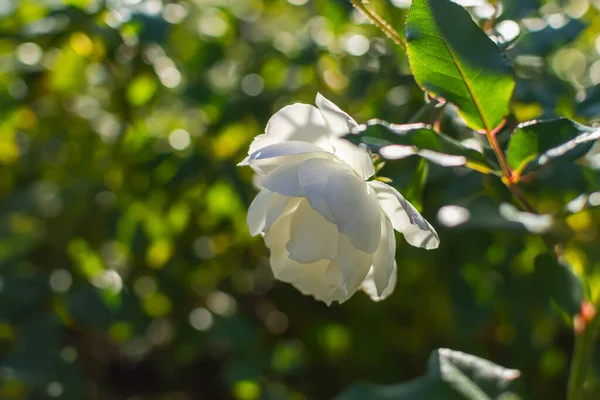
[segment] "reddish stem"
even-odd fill
[[[496,132],[488,132],[487,135],[490,144],[501,166],[502,172],[504,177],[509,185],[512,186],[512,178],[513,176],[512,171],[508,165],[506,158],[503,152],[498,143],[497,138]]]

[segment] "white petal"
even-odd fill
[[[303,159],[309,159],[314,157],[321,158],[332,158],[332,155],[316,145],[310,143],[298,141],[285,142],[272,144],[253,152],[241,162],[237,166],[251,166],[259,175],[265,175],[280,165],[293,161],[297,161]]]
[[[286,244],[290,237],[290,224],[293,218],[293,213],[289,214],[284,213],[282,217],[278,218],[265,235],[265,242],[271,253],[270,258],[271,265],[275,278],[281,281],[291,283],[304,294],[308,294],[313,296],[318,300],[323,301],[329,305],[333,301],[337,301],[344,298],[343,294],[339,288],[329,282],[327,278],[327,271],[330,261],[324,260],[314,263],[303,264],[291,259],[286,248]]]
[[[275,137],[269,136],[263,133],[255,137],[250,145],[248,153],[250,155],[265,147],[281,142]]]
[[[338,248],[338,256],[340,261],[341,269],[345,285],[346,293],[350,296],[356,292],[369,270],[372,262],[372,254],[361,251],[352,245],[345,234],[341,234],[339,237]]]
[[[335,222],[340,232],[347,234],[351,243],[357,248],[368,253],[372,253],[377,249],[381,235],[379,209],[380,209],[375,192],[369,185],[354,174],[343,171],[333,171],[324,192],[326,201]]]
[[[374,271],[372,268],[367,275],[361,286],[361,288],[364,292],[368,294],[373,301],[379,301],[383,300],[388,297],[392,294],[395,288],[397,280],[397,267],[395,261],[394,263],[392,273],[387,287],[385,289],[381,295],[379,295],[376,286],[374,278]]]
[[[339,234],[336,225],[328,221],[320,214],[312,209],[308,201],[304,198],[298,208],[293,214],[290,227],[290,238],[287,243],[286,247],[292,259],[301,263],[312,263],[324,259],[332,260],[337,256],[337,250],[338,238]]]
[[[338,172],[352,172],[347,165],[328,159],[315,159],[308,160],[301,165],[298,171],[298,176],[299,182],[312,208],[318,212],[331,222],[335,222],[331,211],[326,201],[325,194],[331,175]]]
[[[347,293],[345,289],[345,283],[344,285],[345,280],[341,268],[341,263],[339,258],[334,258],[336,259],[331,260],[327,268],[325,277],[329,283],[329,284],[334,286],[338,288],[346,295]]]
[[[267,190],[262,190],[254,199],[248,208],[247,219],[247,224],[251,235],[254,236],[258,235],[263,230],[266,221],[267,211],[275,193],[273,193]]]
[[[387,216],[381,211],[381,223],[382,237],[379,246],[373,256],[373,264],[372,271],[374,282],[378,296],[382,295],[384,291],[389,285],[389,281],[394,270],[396,245],[393,227],[391,222]]]
[[[316,98],[316,103],[324,118],[328,126],[336,156],[350,165],[365,180],[374,175],[375,171],[371,157],[365,149],[356,146],[345,140],[339,138],[344,135],[351,133],[358,126],[357,122],[333,103],[319,93]]]
[[[323,260],[315,263],[303,264],[297,262],[289,258],[282,257],[278,259],[282,265],[279,267],[283,272],[276,278],[282,281],[291,283],[305,294],[309,294],[313,296],[317,299],[325,302],[329,304],[339,298],[336,294],[340,291],[334,286],[329,284],[325,277],[326,272],[329,262],[328,260]],[[273,264],[273,255],[270,260]]]
[[[315,102],[324,118],[330,133],[332,136],[339,137],[349,133],[358,126],[357,122],[335,104],[318,93]]]
[[[267,210],[263,232],[267,230],[275,221],[278,218],[284,213],[284,209],[288,213],[293,212],[297,207],[299,203],[299,199],[289,197],[281,195],[277,193],[273,193],[271,201]]]
[[[266,146],[276,143],[290,141],[301,141],[311,143],[319,146],[328,151],[332,150],[328,137],[327,127],[322,115],[317,108],[311,105],[298,103],[285,107],[273,115],[267,124],[264,135],[257,136],[250,146],[250,154]]]
[[[267,231],[264,238],[265,242],[271,253],[270,262],[275,277],[279,280],[293,284],[300,291],[328,304],[334,301],[344,302],[349,297],[343,289],[341,268],[337,259],[331,261],[327,260],[304,264],[291,259],[286,247],[290,239],[291,225],[300,202],[306,202],[306,200],[296,199],[290,199],[286,208]]]
[[[337,288],[329,288],[333,291],[329,292],[325,291],[315,290],[314,286],[310,289],[309,289],[301,283],[295,282],[291,284],[304,295],[308,295],[313,297],[317,300],[321,301],[330,306],[332,302],[338,301],[340,304],[344,302],[349,298],[341,289]]]
[[[334,154],[341,160],[350,165],[359,176],[365,180],[369,178],[375,174],[375,171],[372,159],[370,155],[366,149],[357,146],[344,139],[332,139],[332,142],[335,149]]]
[[[395,189],[388,185],[378,181],[373,181],[368,183],[376,192],[381,208],[390,220],[394,228],[403,234],[407,242],[413,246],[420,247],[427,249],[433,249],[439,247],[439,237],[436,231],[404,197]]]
[[[262,185],[268,190],[279,193],[285,196],[302,197],[304,196],[304,191],[299,182],[298,171],[304,161],[293,162],[287,163],[276,168],[262,179]]]
[[[324,150],[314,144],[300,141],[286,141],[288,142],[275,143],[257,150],[253,152],[240,164],[245,165],[243,163],[247,161],[267,159],[270,158],[315,152],[323,152]]]

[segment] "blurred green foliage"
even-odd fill
[[[508,224],[494,224],[493,211],[511,195],[494,177],[431,165],[424,187],[423,162],[412,158],[387,163],[382,171],[438,228],[442,245],[435,253],[409,247],[398,237],[398,287],[389,300],[375,304],[363,293],[331,309],[272,279],[263,241],[249,236],[245,223],[246,208],[255,194],[251,171],[235,168],[274,111],[293,102],[312,103],[318,90],[362,122],[375,116],[395,123],[431,122],[437,110],[425,106],[425,97],[411,76],[406,56],[343,0],[200,0],[175,2],[156,0],[18,0],[0,2],[0,354],[0,399],[328,399],[358,379],[390,384],[424,375],[429,352],[441,346],[463,351],[521,371],[526,398],[564,399],[569,358],[572,351],[572,331],[538,279],[535,260],[546,251],[542,240]],[[518,75],[509,127],[532,118],[566,116],[588,125],[600,119],[600,1],[506,0],[493,33],[510,36],[519,30],[521,37],[502,44]],[[542,212],[555,213],[581,194],[599,194],[600,175],[588,165],[572,164],[543,169],[524,190]],[[577,273],[588,275],[585,291],[600,290],[599,212],[585,208],[560,220],[566,256]],[[437,210],[447,205],[464,205],[477,217],[459,230],[436,222]],[[443,109],[442,130],[457,140],[482,141],[470,134],[451,107]],[[373,6],[393,24],[401,28],[409,1],[376,2]],[[469,9],[483,25],[488,8],[480,6]]]

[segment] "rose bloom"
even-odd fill
[[[304,294],[313,296],[329,305],[334,301],[345,302],[361,287],[374,300],[380,300],[390,295],[396,283],[395,240],[394,229],[403,234],[406,241],[414,246],[432,249],[439,246],[439,237],[434,229],[396,189],[379,181],[366,181],[375,174],[372,159],[368,151],[341,138],[359,125],[352,118],[318,93],[316,100],[317,107],[305,104],[294,104],[283,108],[269,120],[264,134],[257,136],[250,146],[249,156],[238,165],[249,165],[261,178],[262,189],[248,209],[247,224],[252,235],[262,234],[270,253],[270,263],[276,279],[290,283]]]

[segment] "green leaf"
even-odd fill
[[[511,58],[522,54],[535,55],[543,57],[548,55],[554,51],[571,42],[577,38],[585,29],[587,25],[576,19],[568,18],[567,22],[559,27],[554,27],[550,24],[542,29],[525,33],[516,44],[508,53]]]
[[[581,304],[584,299],[584,289],[583,284],[579,277],[575,275],[570,266],[562,261],[559,262],[551,253],[546,253],[536,257],[534,263],[535,268],[534,273],[534,279],[536,283],[536,287],[540,290],[550,299],[563,310],[572,316],[577,315],[580,311]]]
[[[422,192],[424,187],[427,180],[428,173],[429,169],[429,165],[425,159],[419,159],[418,164],[416,168],[412,173],[412,177],[407,187],[403,192],[404,197],[414,206],[417,210],[422,211],[423,206],[422,201]]]
[[[415,78],[420,87],[435,98],[444,99],[456,105],[460,114],[471,128],[480,131],[492,132],[500,127],[509,111],[509,103],[515,85],[511,67],[498,48],[473,21],[465,9],[449,0],[414,0],[408,14],[405,31],[410,65]]]
[[[509,166],[519,173],[528,173],[552,161],[573,161],[583,156],[590,150],[594,141],[600,137],[600,133],[596,132],[591,128],[565,118],[561,118],[546,121],[530,122],[519,125],[512,134],[506,154]]]
[[[600,85],[596,85],[586,90],[586,94],[584,99],[576,104],[575,111],[576,109],[576,114],[590,119],[600,116]]]
[[[344,137],[356,144],[363,143],[372,150],[378,152],[385,159],[398,159],[413,155],[417,155],[441,166],[464,166],[485,173],[492,173],[497,168],[488,161],[483,154],[474,149],[465,146],[451,137],[436,132],[428,125],[421,123],[402,125],[393,124],[381,120],[373,119],[358,127],[353,133]]]
[[[392,385],[378,385],[366,383],[359,383],[352,386],[339,396],[336,400],[360,400],[364,399],[375,400],[429,400],[433,399],[448,400],[485,400],[504,396],[516,400],[521,398],[510,389],[511,384],[520,376],[520,371],[504,368],[484,359],[460,352],[447,349],[439,349],[432,352],[428,362],[428,374],[407,383]]]

